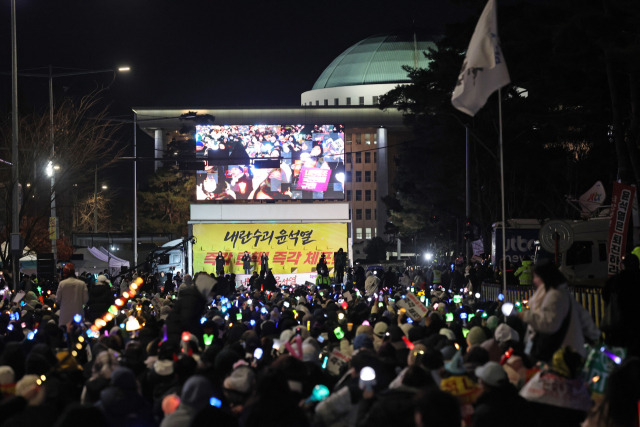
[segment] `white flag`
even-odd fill
[[[579,198],[579,203],[584,213],[591,213],[597,210],[601,206],[604,201],[606,197],[606,192],[604,187],[601,181],[597,181],[592,187]]]
[[[492,93],[510,82],[508,70],[503,58],[498,36],[495,0],[489,0],[477,24],[469,45],[457,83],[452,95],[452,103],[455,108],[471,116],[475,115],[485,104],[488,98]]]

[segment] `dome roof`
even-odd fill
[[[369,37],[357,43],[346,50],[335,59],[323,72],[313,86],[313,90],[325,88],[358,85],[389,83],[401,83],[409,81],[407,74],[402,68],[403,64],[413,66],[417,58],[419,68],[428,68],[429,62],[422,53],[429,48],[436,48],[435,43],[418,35],[414,37],[414,33],[405,33],[403,34],[377,35]]]

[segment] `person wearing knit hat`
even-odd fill
[[[373,328],[369,325],[360,325],[356,330],[356,336],[360,334],[367,334],[372,340],[373,338],[374,331]]]
[[[255,384],[255,374],[253,370],[249,365],[238,362],[235,368],[228,377],[224,380],[223,384],[225,395],[233,405],[242,405],[249,396]]]
[[[509,341],[519,341],[519,335],[517,331],[516,331],[505,323],[501,323],[496,329],[494,333],[494,337],[498,344],[503,345]]]
[[[439,334],[444,336],[450,341],[455,341],[456,339],[455,333],[450,329],[446,328],[442,328],[441,330],[440,328]]]
[[[466,339],[469,348],[480,345],[486,340],[486,336],[484,330],[479,326],[473,326],[469,332]]]
[[[4,366],[0,366],[0,398],[8,397],[15,393],[15,374],[13,368],[7,365],[2,365]]]
[[[16,383],[15,390],[15,394],[24,398],[27,400],[29,406],[37,406],[43,403],[45,399],[45,388],[41,386],[41,382],[39,385],[40,378],[35,375],[25,375]]]
[[[499,321],[498,317],[494,315],[491,316],[490,315],[486,321],[486,327],[491,330],[495,330],[497,328]]]

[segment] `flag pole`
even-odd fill
[[[503,144],[502,108],[501,95],[501,90],[499,87],[498,92],[499,122],[499,139],[501,186],[500,184],[501,192],[501,206],[502,228],[502,264],[503,272],[502,276],[503,282],[503,294],[506,298],[507,290],[507,283],[506,244],[506,227],[505,204],[504,167]]]

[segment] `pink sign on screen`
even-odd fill
[[[301,170],[297,188],[298,189],[309,191],[326,191],[327,189],[331,174],[331,169],[313,168],[305,168],[304,166]]]

